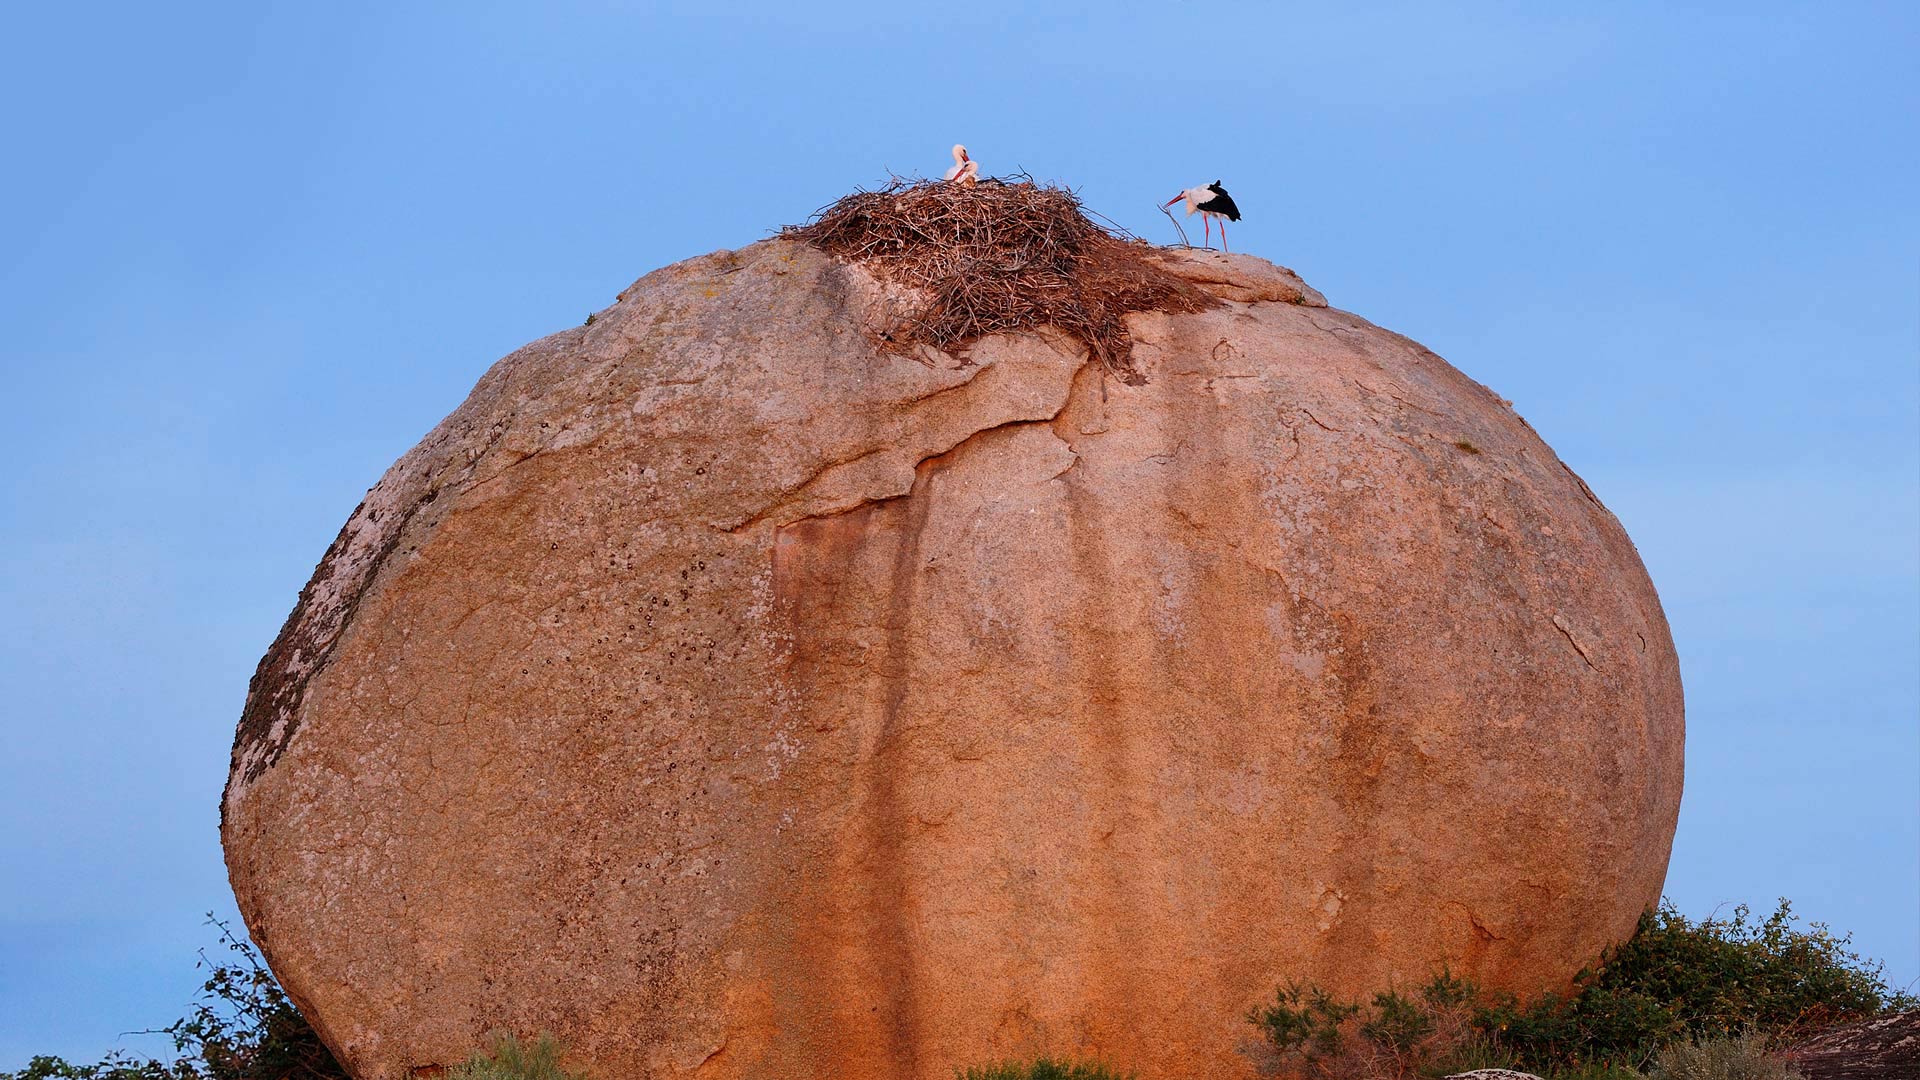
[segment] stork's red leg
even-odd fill
[[[1210,231],[1211,223],[1211,214],[1202,213],[1203,221],[1204,239],[1206,248],[1211,250],[1211,235]]]
[[[1221,222],[1222,242],[1222,251],[1230,252],[1230,250],[1227,246],[1225,235],[1225,225],[1227,219],[1223,217]]]

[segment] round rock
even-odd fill
[[[1223,300],[1209,312],[1130,317],[1142,387],[1111,382],[1074,342],[1046,333],[986,338],[964,357],[883,353],[873,338],[902,298],[859,268],[778,239],[649,274],[592,320],[511,354],[367,495],[328,552],[252,683],[223,806],[223,840],[240,909],[287,991],[363,1080],[429,1077],[502,1031],[556,1033],[574,1065],[602,1078],[946,1080],[966,1064],[1047,1054],[1100,1060],[1164,1080],[1255,1076],[1265,1063],[1247,1012],[1290,978],[1353,994],[1417,983],[1439,968],[1522,993],[1563,986],[1659,897],[1680,797],[1683,719],[1676,655],[1654,590],[1619,522],[1505,402],[1417,344],[1331,307],[1289,272],[1249,257],[1166,251],[1163,261]]]

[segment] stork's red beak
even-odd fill
[[[1180,195],[1177,195],[1163,204],[1163,209],[1170,206],[1184,198],[1184,192]]]

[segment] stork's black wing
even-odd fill
[[[1213,194],[1211,198],[1196,205],[1196,210],[1224,215],[1228,220],[1237,222],[1241,219],[1237,206],[1225,190],[1217,182],[1207,187]]]

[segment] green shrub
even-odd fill
[[[192,1071],[191,1062],[169,1067],[155,1060],[142,1062],[114,1053],[96,1065],[74,1065],[56,1056],[35,1056],[23,1070],[11,1073],[0,1073],[0,1080],[195,1080],[202,1074]]]
[[[1336,1002],[1329,993],[1317,986],[1289,982],[1277,990],[1275,1003],[1251,1011],[1247,1019],[1262,1030],[1271,1045],[1284,1054],[1301,1054],[1311,1058],[1333,1055],[1340,1047],[1343,1025],[1360,1012],[1360,1005]]]
[[[1072,1063],[1042,1058],[1030,1063],[1010,1063],[966,1069],[957,1073],[959,1080],[1132,1080],[1132,1074],[1119,1074],[1099,1064]]]
[[[1736,1036],[1724,1035],[1677,1041],[1661,1049],[1656,1055],[1650,1073],[1652,1080],[1799,1080],[1800,1074],[1783,1060],[1769,1053],[1766,1038],[1758,1032],[1750,1031]]]
[[[1731,919],[1690,922],[1669,904],[1643,916],[1633,938],[1605,955],[1597,971],[1582,972],[1571,995],[1545,995],[1523,1007],[1510,995],[1498,995],[1479,1010],[1476,1026],[1524,1062],[1542,1068],[1588,1061],[1621,1062],[1644,1067],[1660,1047],[1677,1040],[1755,1030],[1770,1040],[1783,1040],[1834,1023],[1913,1005],[1911,996],[1887,989],[1878,964],[1871,964],[1849,949],[1850,937],[1835,936],[1823,923],[1797,930],[1789,902],[1782,900],[1773,914],[1756,923],[1745,905],[1736,908]]]
[[[529,1046],[522,1046],[511,1033],[497,1037],[490,1054],[477,1052],[465,1063],[449,1071],[446,1080],[585,1080],[584,1074],[567,1073],[558,1063],[563,1050],[550,1035],[543,1033]]]
[[[1848,948],[1852,935],[1835,936],[1824,923],[1812,923],[1804,930],[1796,929],[1790,903],[1784,899],[1763,922],[1751,922],[1746,905],[1735,908],[1732,920],[1690,923],[1669,903],[1643,917],[1634,938],[1608,956],[1592,985],[1605,989],[1631,988],[1667,1004],[1695,1032],[1729,1034],[1753,1026],[1776,1031],[1810,1024],[1822,1026],[1917,1004],[1910,995],[1888,991],[1878,963],[1870,963]]]
[[[95,1065],[73,1065],[57,1057],[35,1057],[22,1072],[0,1073],[0,1080],[349,1080],[346,1072],[291,1003],[251,943],[235,936],[228,924],[208,914],[208,923],[218,928],[218,942],[230,954],[218,963],[202,952],[199,963],[209,974],[189,1015],[168,1026],[141,1034],[162,1033],[170,1035],[179,1058],[170,1064],[151,1059],[142,1061],[116,1052]]]
[[[1473,981],[1453,976],[1449,969],[1443,968],[1420,991],[1422,1001],[1432,1010],[1443,1010],[1472,1004],[1479,997],[1479,989]]]
[[[1477,992],[1471,983],[1444,972],[1422,988],[1417,1001],[1392,990],[1374,994],[1370,1006],[1339,1001],[1319,986],[1290,983],[1278,990],[1274,1004],[1253,1010],[1248,1018],[1299,1072],[1328,1080],[1381,1080],[1510,1065],[1506,1056],[1491,1051],[1476,1038],[1469,1024],[1470,1004]]]
[[[1372,1015],[1360,1026],[1360,1036],[1396,1054],[1409,1053],[1435,1029],[1435,1019],[1422,1005],[1403,997],[1393,990],[1374,995]]]
[[[1275,1003],[1248,1016],[1274,1048],[1314,1074],[1329,1078],[1430,1075],[1500,1066],[1578,1080],[1637,1076],[1666,1046],[1751,1032],[1760,1045],[1784,1042],[1829,1024],[1914,1006],[1912,996],[1887,989],[1879,965],[1868,963],[1820,923],[1800,929],[1785,900],[1770,917],[1756,922],[1743,905],[1729,918],[1690,922],[1668,904],[1643,916],[1633,938],[1603,956],[1597,970],[1583,971],[1568,994],[1544,994],[1524,1003],[1510,993],[1482,994],[1471,982],[1442,971],[1412,999],[1390,990],[1374,994],[1370,1006],[1341,1002],[1316,986],[1289,983],[1280,989]]]

